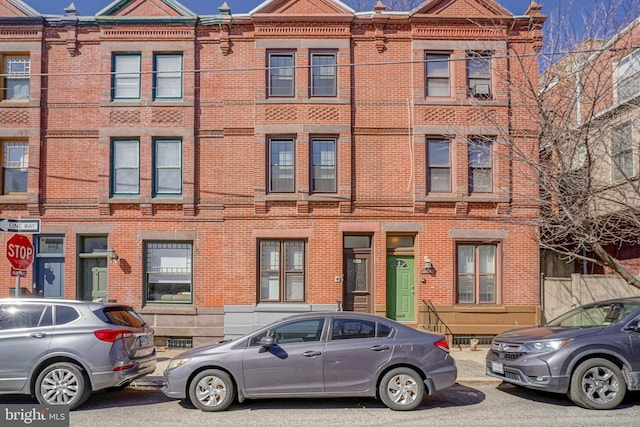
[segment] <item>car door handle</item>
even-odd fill
[[[43,338],[47,336],[47,334],[43,332],[39,332],[31,334],[31,337],[36,338]]]
[[[313,357],[320,356],[321,354],[321,352],[317,351],[308,351],[303,353],[302,352],[302,356],[307,357]]]
[[[371,349],[373,351],[383,351],[388,350],[391,348],[387,345],[374,345],[376,346],[372,346]]]

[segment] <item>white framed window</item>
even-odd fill
[[[112,195],[138,195],[140,191],[139,140],[128,139],[124,140],[112,140]]]
[[[159,53],[154,55],[154,99],[181,99],[183,87],[183,58],[182,54],[174,53]]]
[[[498,244],[472,243],[457,243],[456,248],[457,278],[457,303],[464,304],[491,303],[496,303],[497,299],[497,283],[498,279],[497,272]]]
[[[28,168],[29,158],[28,142],[14,141],[6,141],[2,143],[3,169],[2,177],[3,181],[3,194],[20,193],[27,193]]]
[[[193,300],[193,279],[192,275],[193,255],[193,242],[186,242],[146,241],[144,245],[145,255],[145,298],[147,302],[167,304],[191,304]]]
[[[30,80],[30,60],[29,56],[23,55],[4,55],[2,59],[3,89],[3,99],[8,100],[20,100],[29,98]]]
[[[140,54],[129,53],[113,54],[113,68],[112,95],[113,100],[132,99],[140,99],[141,58]]]
[[[618,101],[620,102],[628,100],[632,98],[640,92],[640,48],[625,57],[618,63],[617,70],[618,81],[617,82],[617,89]]]

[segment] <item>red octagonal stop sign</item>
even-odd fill
[[[25,270],[32,264],[34,256],[34,249],[30,240],[26,237],[22,235],[16,234],[7,241],[7,258],[15,270]]]

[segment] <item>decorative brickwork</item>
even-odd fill
[[[266,121],[273,121],[282,122],[286,121],[290,122],[294,122],[298,120],[297,107],[272,107],[267,109],[265,117]]]
[[[151,122],[157,124],[173,124],[182,125],[184,116],[183,112],[178,110],[153,110],[152,115]]]
[[[29,122],[29,116],[28,111],[15,109],[7,109],[5,110],[0,110],[0,123],[16,125],[27,125]]]
[[[113,125],[123,125],[125,124],[130,125],[141,124],[141,115],[140,111],[132,110],[115,110],[110,112],[109,117],[110,123]]]
[[[308,115],[310,120],[319,121],[340,121],[340,110],[337,108],[313,107],[309,109]]]

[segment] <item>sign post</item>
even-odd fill
[[[7,248],[6,255],[11,265],[13,270],[24,271],[32,264],[34,257],[34,249],[30,240],[26,237],[19,234],[14,234],[7,242]],[[16,275],[16,286],[15,295],[17,299],[20,294],[20,278],[22,273]]]

